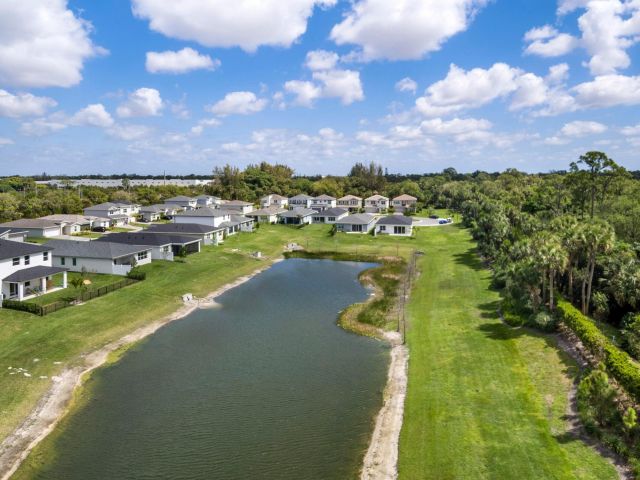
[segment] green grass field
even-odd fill
[[[155,262],[143,267],[148,273],[146,280],[89,302],[42,317],[0,309],[0,439],[9,434],[30,411],[50,384],[50,376],[81,361],[80,356],[178,309],[181,294],[190,292],[200,297],[280,256],[284,245],[294,241],[310,250],[386,256],[399,255],[407,257],[415,248],[426,253],[418,261],[422,274],[417,279],[410,304],[408,338],[410,353],[409,386],[400,454],[400,478],[405,479],[514,478],[523,479],[570,478],[616,479],[615,470],[591,449],[567,435],[564,418],[567,402],[567,394],[576,371],[574,364],[556,350],[552,338],[504,327],[495,316],[498,294],[489,290],[489,272],[481,268],[468,233],[457,226],[420,229],[415,238],[373,237],[369,235],[330,235],[328,226],[313,225],[302,228],[262,225],[256,233],[232,236],[220,247],[205,247],[199,255],[191,255],[183,262]],[[9,366],[27,368],[32,377],[4,373]],[[267,260],[255,260],[249,254],[260,250]]]
[[[593,450],[567,432],[566,413],[568,391],[577,372],[574,362],[555,347],[554,338],[522,329],[514,330],[502,324],[496,313],[499,297],[490,287],[490,272],[481,266],[468,232],[457,226],[422,230],[418,240],[425,254],[419,261],[421,275],[415,284],[409,306],[408,344],[410,349],[409,381],[403,429],[401,434],[399,467],[400,479],[609,479],[618,478],[614,468]]]

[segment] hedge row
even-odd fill
[[[636,400],[640,402],[640,367],[632,359],[630,355],[616,346],[596,327],[594,323],[566,300],[558,300],[557,311],[562,322],[577,335],[585,346],[596,356],[602,359],[608,371]]]
[[[29,303],[13,300],[6,299],[2,301],[2,307],[15,310],[28,312],[33,314],[40,315],[42,314],[42,308],[40,305]]]

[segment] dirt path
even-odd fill
[[[129,334],[95,351],[82,356],[83,365],[63,370],[61,374],[52,378],[53,384],[41,399],[35,408],[17,429],[0,444],[0,480],[8,480],[33,449],[40,442],[52,431],[66,412],[75,389],[82,384],[85,375],[104,364],[112,352],[141,340],[157,331],[161,327],[169,323],[183,318],[198,308],[201,301],[195,300],[185,304],[174,313],[155,322],[140,328]],[[240,278],[210,293],[202,302],[203,306],[210,305],[216,297],[237,286],[246,282],[282,259],[277,259],[247,275]]]
[[[407,387],[407,376],[409,355],[408,348],[401,344],[400,334],[396,332],[386,332],[384,336],[392,345],[390,366],[389,367],[387,384],[385,388],[383,405],[377,416],[374,430],[369,447],[364,459],[360,480],[384,480],[397,478],[398,447],[400,433],[403,421],[404,405]]]

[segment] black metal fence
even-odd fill
[[[45,316],[78,303],[85,302],[102,296],[114,291],[138,282],[139,280],[129,278],[125,278],[117,282],[100,287],[95,289],[85,290],[55,302],[45,305],[41,305],[29,302],[23,302],[8,300],[3,301],[3,307],[6,308],[29,312],[41,316]]]

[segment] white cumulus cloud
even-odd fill
[[[175,2],[164,0],[132,0],[133,12],[139,18],[148,20],[151,29],[169,37],[196,42],[209,47],[231,47],[238,46],[247,51],[253,52],[261,45],[283,46],[288,47],[306,31],[308,18],[312,15],[315,6],[328,7],[335,5],[336,0],[237,0],[232,2],[227,0],[182,0],[177,7]]]
[[[108,113],[102,104],[91,104],[83,109],[75,113],[71,118],[69,122],[71,125],[82,126],[91,126],[105,128],[111,127],[114,123],[112,116]]]
[[[607,130],[607,126],[601,123],[590,121],[574,121],[564,125],[560,130],[560,134],[569,137],[580,137],[592,134],[599,134],[603,133]]]
[[[50,98],[46,97],[38,97],[28,93],[19,93],[14,95],[5,90],[0,89],[0,117],[18,118],[28,116],[43,116],[48,109],[57,105],[57,102]]]
[[[407,76],[399,81],[395,85],[395,89],[400,92],[409,92],[415,94],[418,86],[416,82],[412,79]]]
[[[565,55],[579,46],[579,40],[568,34],[558,32],[556,29],[546,24],[545,26],[532,29],[525,34],[525,41],[530,42],[525,51],[526,54],[531,54],[546,57],[553,57]]]
[[[212,59],[209,55],[204,55],[191,48],[186,47],[178,51],[150,52],[146,52],[146,70],[151,73],[160,73],[181,74],[200,69],[213,70],[220,66],[220,61]]]
[[[225,116],[237,114],[240,115],[247,115],[257,113],[263,110],[267,104],[267,100],[257,97],[253,92],[247,91],[239,91],[229,93],[221,100],[207,108],[207,110],[219,116]]]
[[[437,51],[447,39],[467,29],[475,13],[486,4],[488,0],[398,0],[394,1],[384,0],[359,0],[352,3],[351,9],[342,22],[334,26],[331,32],[331,37],[338,45],[351,44],[359,46],[361,50],[361,58],[366,61],[381,59],[399,60],[418,59],[430,52]]]
[[[164,103],[158,90],[151,88],[138,88],[135,92],[131,93],[126,101],[117,108],[117,115],[124,118],[135,117],[155,116],[159,115],[164,106]]]
[[[81,81],[84,62],[91,57],[107,52],[94,45],[90,39],[91,25],[86,21],[77,17],[67,6],[67,0],[1,0],[0,5],[0,84],[22,87],[69,87],[77,84]]]
[[[319,70],[329,70],[334,68],[339,60],[339,56],[334,52],[327,51],[323,50],[315,50],[307,53],[305,65],[312,71]]]

